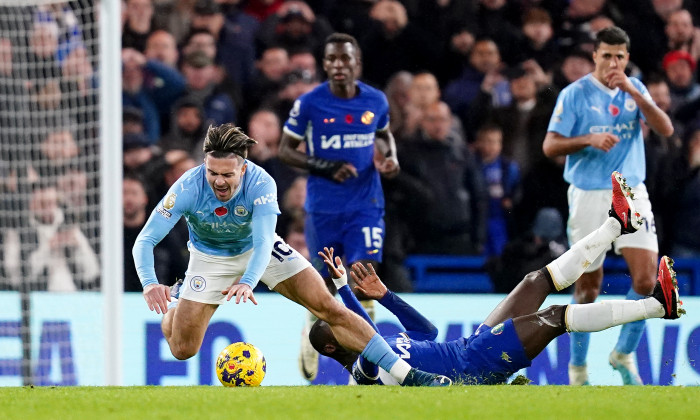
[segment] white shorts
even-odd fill
[[[190,253],[190,259],[181,291],[180,297],[192,301],[211,304],[222,304],[226,302],[226,296],[220,292],[233,284],[244,272],[253,251],[252,249],[238,256],[226,257],[208,255],[195,249],[190,244],[188,248]],[[273,250],[273,254],[261,280],[269,289],[273,289],[276,285],[312,265],[303,256],[283,241],[281,237],[275,235]]]
[[[572,185],[568,188],[569,216],[567,227],[567,235],[570,244],[574,244],[596,229],[600,227],[607,218],[611,203],[612,190],[581,190]],[[658,253],[658,243],[653,212],[646,187],[643,183],[631,189],[634,195],[634,203],[636,211],[642,215],[643,225],[637,232],[620,236],[613,244],[615,252],[619,255],[622,248],[637,248],[649,250]],[[587,268],[585,272],[593,272],[602,266],[605,258],[604,252]]]

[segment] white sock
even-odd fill
[[[171,300],[167,305],[167,307],[169,310],[174,308],[177,307],[179,300],[178,298],[171,298]]]
[[[600,227],[576,243],[566,252],[546,266],[552,276],[553,282],[557,290],[561,290],[573,284],[600,255],[607,250],[608,246],[620,235],[621,229],[618,221],[610,216]]]
[[[663,306],[657,299],[651,297],[634,301],[630,300],[609,300],[586,304],[571,304],[566,307],[565,320],[566,327],[569,332],[592,332],[601,331],[619,325],[644,319],[655,318],[662,318],[665,313]]]
[[[398,359],[396,363],[390,368],[389,374],[397,380],[399,384],[402,384],[404,380],[408,374],[411,369],[411,367],[407,362],[402,359]]]

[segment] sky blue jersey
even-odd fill
[[[271,215],[273,223],[280,212],[277,200],[276,184],[270,175],[254,163],[246,160],[247,168],[241,180],[241,184],[229,201],[223,202],[217,199],[206,179],[206,169],[204,164],[191,169],[181,176],[155,208],[135,242],[133,254],[138,275],[144,286],[157,283],[153,262],[153,248],[172,228],[183,215],[187,222],[189,233],[189,244],[199,251],[212,256],[238,256],[254,247],[253,220],[270,221]],[[260,275],[269,262],[271,245],[269,250],[263,250],[265,258],[259,258],[265,265],[257,268]],[[259,276],[246,282],[252,286],[259,280]],[[271,242],[274,231],[274,222],[269,236]],[[244,278],[252,266],[250,262],[246,273]],[[251,261],[256,260],[254,251]],[[269,226],[265,231],[270,231]]]
[[[583,190],[610,189],[610,175],[614,170],[624,174],[629,185],[636,186],[644,181],[646,172],[643,137],[640,124],[645,118],[631,95],[619,89],[610,89],[597,80],[591,73],[565,87],[560,94],[547,130],[552,131],[567,137],[575,137],[595,133],[611,133],[619,138],[620,142],[607,152],[589,146],[577,152],[567,156],[564,177],[566,181]],[[631,82],[647,99],[652,100],[645,86],[638,79],[631,77]]]
[[[379,175],[373,164],[375,134],[377,130],[387,129],[389,124],[388,102],[383,92],[358,81],[358,95],[349,99],[339,98],[332,93],[328,82],[323,83],[310,92],[301,96],[295,103],[284,126],[285,133],[300,140],[306,141],[306,150],[308,155],[331,160],[341,160],[353,164],[358,172],[358,177],[349,179],[342,183],[337,183],[323,177],[311,175],[308,181],[306,207],[307,212],[339,213],[350,211],[384,207],[384,198]]]

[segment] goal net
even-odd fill
[[[105,342],[104,328],[86,327],[84,321],[104,316],[105,285],[103,255],[108,255],[104,243],[103,193],[101,172],[108,149],[103,147],[105,129],[102,125],[101,83],[100,4],[98,0],[57,1],[35,0],[0,0],[0,352],[0,385],[78,385],[78,374],[95,376],[89,382],[107,382],[103,371]],[[78,372],[74,360],[83,352],[93,358],[95,373]],[[115,202],[121,205],[120,184]],[[108,4],[115,4],[119,2],[104,0]],[[117,153],[112,159],[122,159]],[[118,206],[111,211],[121,212]]]

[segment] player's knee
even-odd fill
[[[651,294],[654,288],[656,281],[656,277],[651,277],[645,276],[645,277],[634,280],[632,286],[633,290],[638,294],[643,295],[647,295]]]
[[[550,282],[545,275],[542,270],[538,270],[529,273],[523,278],[521,282],[525,284],[525,285],[529,287],[544,286],[549,286]]]
[[[172,355],[179,360],[186,360],[192,357],[198,353],[199,347],[190,343],[182,342],[172,342],[174,343],[169,343]]]

